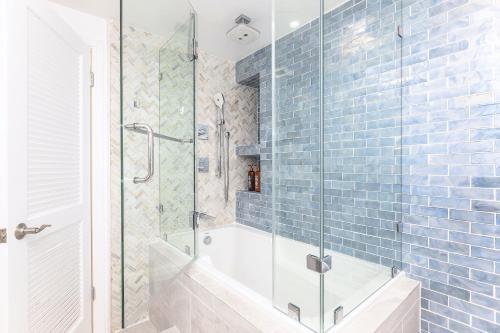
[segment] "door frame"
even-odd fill
[[[6,157],[8,153],[8,145],[7,107],[8,103],[7,96],[7,57],[6,53],[7,47],[7,24],[8,20],[7,9],[7,0],[0,0],[0,94],[0,228],[7,228],[8,208],[7,200],[8,196],[6,183],[8,178],[8,167]],[[4,244],[0,244],[0,295],[2,295],[0,298],[0,332],[8,332],[8,321],[9,317],[8,306],[8,256],[8,243]],[[8,242],[11,237],[7,237]]]
[[[92,303],[93,333],[111,333],[111,257],[110,242],[111,226],[110,161],[110,64],[109,40],[108,33],[109,22],[105,19],[81,12],[61,5],[53,4],[54,9],[91,48],[92,68],[94,75],[94,85],[92,89],[91,112],[91,211],[92,231],[91,235],[92,247],[92,283],[95,297]]]

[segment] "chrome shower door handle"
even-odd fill
[[[136,183],[145,183],[150,180],[154,173],[154,133],[152,128],[148,124],[140,123],[129,124],[125,125],[125,128],[132,129],[142,129],[147,132],[148,140],[148,158],[147,165],[148,163],[147,175],[144,177],[134,177],[133,182]]]
[[[24,238],[26,235],[31,234],[37,234],[49,227],[52,225],[44,224],[39,227],[27,227],[27,225],[23,223],[21,223],[16,226],[15,233],[15,235],[16,239],[20,240]]]

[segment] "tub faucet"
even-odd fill
[[[195,227],[198,227],[199,225],[199,220],[202,219],[209,220],[213,220],[216,218],[204,212],[193,211],[192,213],[193,215],[193,219]]]

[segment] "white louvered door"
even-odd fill
[[[89,49],[71,29],[51,11],[45,0],[8,0],[8,113],[9,239],[8,243],[9,273],[9,333],[37,332],[44,333],[91,332],[91,275],[90,208],[90,135]],[[52,226],[37,234],[30,234],[19,240],[14,238],[14,230],[19,223],[24,223],[29,227],[38,227],[46,223]]]

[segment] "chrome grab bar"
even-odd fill
[[[171,141],[182,143],[193,143],[193,139],[187,138],[178,138],[172,137],[162,134],[154,132],[154,137]],[[136,128],[128,128],[127,126],[127,129],[138,133],[144,134],[148,134],[148,132],[142,129]]]
[[[136,183],[145,183],[150,180],[154,173],[154,133],[152,128],[148,124],[140,123],[129,124],[125,125],[125,128],[135,130],[144,130],[147,132],[148,140],[148,166],[147,175],[144,177],[134,177],[133,182]]]

